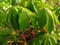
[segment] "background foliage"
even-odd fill
[[[60,45],[60,0],[0,0],[0,45]]]

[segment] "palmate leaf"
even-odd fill
[[[57,37],[58,37],[56,33],[52,33],[50,34],[49,35],[49,39],[48,39],[50,43],[50,45],[56,45],[57,41]]]
[[[36,36],[36,37],[30,41],[29,45],[42,45],[43,42],[45,38],[45,34],[44,33],[42,34],[41,33],[36,34],[40,36]],[[40,35],[39,34],[40,34]]]
[[[54,39],[50,36],[52,34],[45,33],[44,35],[40,35],[39,37],[32,40],[29,45],[55,45],[56,44]]]
[[[20,28],[24,33],[25,31],[28,26],[28,16],[26,12],[22,11],[19,17],[19,22]]]

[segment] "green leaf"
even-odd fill
[[[51,17],[52,16],[48,16],[47,23],[47,29],[49,33],[53,30],[53,21]]]
[[[19,21],[18,23],[19,16],[15,8],[13,7],[12,6],[9,10],[10,20],[10,22],[12,26],[15,30],[19,29]]]
[[[38,38],[35,42],[35,45],[40,45],[39,42]],[[38,41],[38,42],[37,43],[37,41]]]
[[[32,4],[36,13],[37,13],[37,9],[33,1]]]
[[[60,13],[60,7],[57,7],[57,9],[55,9],[55,14],[58,16]]]
[[[58,17],[59,23],[60,21],[60,14]]]
[[[34,9],[33,2],[32,1],[28,1],[28,4],[26,8],[32,11],[32,12],[36,11]]]
[[[31,15],[30,18],[30,20],[32,24],[33,28],[35,28],[38,32],[37,27],[38,29],[36,17],[35,15]]]
[[[5,33],[4,34],[4,30],[0,30],[0,44],[2,44],[7,41],[7,37]]]
[[[17,6],[17,8],[19,8],[26,12],[29,16],[32,15],[34,15],[34,13],[28,9],[21,6]]]
[[[19,24],[22,31],[24,32],[28,26],[28,16],[26,12],[22,11],[19,17]]]
[[[4,26],[6,23],[6,15],[4,15],[4,13],[1,9],[0,11],[0,26]]]
[[[53,39],[56,44],[57,42],[58,37],[56,33],[54,33],[50,35],[51,39],[52,37]]]
[[[44,34],[39,33],[41,34],[30,41],[29,45],[31,44],[32,45],[42,45],[42,44],[44,40],[46,35]]]
[[[13,6],[17,5],[16,4],[16,0],[9,0],[9,3]]]
[[[53,13],[53,16],[55,24],[60,24],[58,19],[55,13]]]
[[[37,15],[38,19],[38,24],[41,29],[45,26],[46,22],[46,10],[44,9],[40,9],[42,10],[39,10]]]
[[[55,42],[53,38],[49,37],[49,39],[50,45],[55,45]]]
[[[3,19],[2,20],[3,16],[3,15],[1,11],[0,12],[0,27],[2,25]]]
[[[46,37],[46,38],[43,45],[50,45],[49,42],[48,37]]]
[[[54,25],[54,21],[52,12],[48,9],[46,7],[46,11],[47,13],[46,14],[47,18],[46,27],[48,32],[51,33],[52,29],[53,31]]]

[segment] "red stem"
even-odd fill
[[[12,42],[10,42],[9,45],[12,45]]]
[[[22,35],[23,42],[27,41],[26,40],[26,37],[24,33]]]

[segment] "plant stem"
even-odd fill
[[[22,33],[22,35],[23,45],[28,45],[26,39],[26,37],[24,33]]]
[[[28,45],[26,40],[24,43],[24,45]]]
[[[10,41],[9,45],[12,45],[12,41]]]

